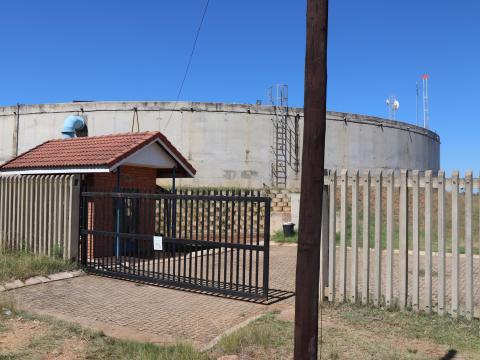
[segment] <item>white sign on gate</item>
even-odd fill
[[[153,244],[154,250],[164,251],[163,250],[163,237],[161,236],[154,236],[153,239]]]

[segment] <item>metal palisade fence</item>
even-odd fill
[[[191,289],[253,299],[268,299],[269,281],[269,241],[270,199],[254,192],[212,191],[180,191],[176,193],[141,193],[124,190],[123,192],[82,192],[81,261],[87,270],[94,273],[157,284]]]
[[[38,254],[61,257],[65,259],[76,259],[78,252],[79,222],[79,201],[80,187],[78,175],[44,175],[40,176],[0,176],[0,245],[4,251],[26,251]]]
[[[322,276],[324,294],[328,301],[349,301],[388,307],[411,308],[415,311],[434,312],[471,319],[480,315],[480,198],[480,178],[474,178],[470,170],[461,178],[456,170],[448,179],[443,172],[397,171],[387,170],[367,172],[341,170],[330,172],[325,179],[326,190],[324,211],[328,214],[324,223],[324,236]]]

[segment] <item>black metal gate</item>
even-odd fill
[[[209,292],[256,299],[267,299],[269,287],[269,253],[270,199],[251,192],[242,194],[231,192],[209,195],[203,192],[173,194],[121,192],[82,192],[80,260],[87,271],[110,276],[169,286],[187,288]]]

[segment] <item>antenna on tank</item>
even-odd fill
[[[387,98],[386,102],[388,114],[388,118],[391,120],[396,120],[396,113],[398,110],[400,105],[398,100],[395,95],[391,95]]]
[[[419,126],[419,89],[418,80],[416,83],[416,125]]]
[[[423,123],[424,128],[428,129],[429,127],[429,108],[428,87],[429,74],[424,74],[423,76],[422,74],[422,80],[423,110],[423,117],[424,125]]]

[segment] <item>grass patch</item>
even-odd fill
[[[104,337],[96,337],[90,342],[86,358],[91,359],[152,359],[167,360],[171,359],[186,360],[207,360],[208,357],[194,349],[191,345],[180,344],[171,346],[158,346],[153,344],[119,340],[102,336]]]
[[[16,279],[23,280],[33,276],[50,274],[63,271],[73,270],[77,268],[77,263],[66,261],[57,257],[51,257],[36,255],[26,252],[19,251],[17,252],[2,250],[0,253],[0,283],[4,283]]]
[[[325,321],[323,325],[323,343],[318,345],[324,359],[438,359],[449,354],[458,354],[459,358],[480,358],[480,321],[469,322],[435,315],[418,314],[411,312],[392,311],[346,304],[340,305],[325,305],[322,310]],[[214,359],[222,355],[236,354],[241,358],[278,359],[292,359],[294,321],[279,320],[275,313],[270,313],[253,322],[247,326],[223,338],[207,355]]]
[[[211,357],[214,358],[226,354],[246,354],[252,358],[271,359],[284,358],[293,351],[293,324],[288,321],[279,320],[274,313],[269,313],[231,334],[223,337],[210,353]]]
[[[208,360],[207,356],[194,349],[191,345],[181,344],[169,346],[159,346],[149,343],[115,339],[107,336],[103,333],[86,329],[74,324],[44,316],[39,316],[22,313],[18,313],[19,317],[11,318],[7,322],[5,317],[0,318],[0,328],[4,325],[8,328],[13,320],[19,322],[39,322],[47,326],[47,330],[38,333],[25,344],[19,345],[16,349],[5,352],[0,351],[0,359],[40,359],[54,357],[60,354],[69,359],[69,355],[76,358],[95,359],[134,359],[143,360],[156,359],[165,360],[169,359],[190,360]]]
[[[390,311],[383,309],[379,309],[357,305],[350,305],[346,304],[337,306],[337,311],[340,317],[351,324],[358,325],[371,332],[380,335],[390,334],[394,336],[400,336],[409,339],[422,339],[430,341],[440,345],[445,345],[452,349],[475,352],[480,359],[480,320],[468,321],[462,318],[454,319],[447,316],[443,317],[435,314],[427,315],[429,314],[398,311]]]
[[[294,236],[285,237],[283,233],[283,229],[282,231],[279,231],[275,232],[271,238],[274,241],[278,243],[298,243],[298,233],[296,230],[293,235]]]

